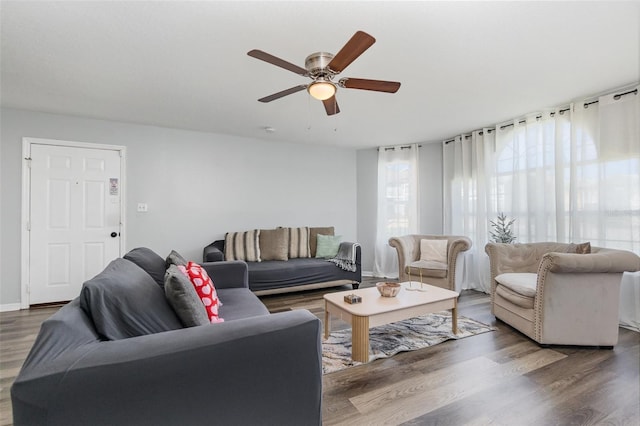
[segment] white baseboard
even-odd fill
[[[9,304],[1,304],[0,307],[0,312],[16,311],[21,309],[21,304],[19,303],[13,303]]]

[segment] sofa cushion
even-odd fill
[[[112,261],[100,274],[84,283],[81,291],[80,300],[81,307],[93,321],[96,331],[103,340],[115,340],[183,328],[180,321],[167,301],[163,291],[149,274],[132,262],[121,257]]]
[[[279,228],[277,229],[261,229],[259,237],[260,256],[262,261],[271,260],[277,260],[286,261],[289,257],[289,244],[288,228]]]
[[[211,279],[203,268],[198,264],[193,262],[189,262],[186,267],[180,266],[181,271],[184,270],[188,277],[204,307],[208,317],[208,319],[211,323],[222,322],[224,321],[219,315],[218,311],[220,303],[215,288]]]
[[[248,264],[248,278],[250,289],[253,291],[284,288],[313,283],[317,283],[342,280],[351,281],[360,281],[360,273],[342,270],[333,263],[320,258],[299,258],[297,259],[291,259],[287,262],[277,261],[253,262]],[[220,296],[223,303],[225,299]]]
[[[447,264],[447,247],[448,241],[445,239],[420,239],[420,260],[429,261],[433,261]]]
[[[309,231],[309,227],[298,227],[296,228],[285,228],[288,233],[288,258],[306,258],[310,257]]]
[[[219,309],[219,314],[227,321],[265,315],[269,315],[269,311],[256,295],[250,290],[246,288],[222,288],[218,290],[218,295],[222,303]]]
[[[171,265],[181,266],[186,266],[188,262],[187,261],[183,256],[176,251],[172,250],[167,257],[165,261],[165,265],[167,269]]]
[[[187,274],[179,269],[181,268],[176,265],[170,265],[166,272],[164,289],[166,298],[180,320],[184,327],[190,327],[210,324],[206,310],[191,281]]]
[[[495,276],[495,281],[505,287],[510,289],[515,292],[526,297],[534,298],[536,294],[537,278],[537,274],[533,273],[506,273]]]
[[[405,269],[406,273],[411,275],[413,281],[413,277],[419,277],[421,273],[425,277],[442,278],[447,277],[448,271],[448,267],[446,263],[439,262],[433,261],[419,260],[409,264]]]
[[[309,237],[310,257],[316,258],[317,242],[317,234],[328,235],[335,235],[335,230],[333,226],[331,227],[309,227]]]
[[[496,295],[498,295],[509,302],[515,305],[525,309],[534,309],[534,304],[535,298],[526,296],[516,292],[509,288],[499,284],[496,288]]]
[[[225,260],[229,261],[234,260],[240,260],[252,262],[261,262],[260,254],[259,239],[260,231],[259,229],[242,232],[230,232],[225,235]]]
[[[330,258],[335,257],[338,251],[342,237],[343,236],[327,235],[317,234],[317,243],[316,258]]]
[[[140,247],[132,250],[123,256],[123,258],[132,262],[148,273],[156,282],[156,283],[162,287],[164,286],[164,277],[166,269],[165,260],[149,248],[144,247]]]

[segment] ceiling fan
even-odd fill
[[[308,84],[295,86],[277,93],[258,99],[258,101],[266,103],[306,89],[310,95],[323,102],[327,115],[333,115],[340,112],[335,95],[338,87],[349,89],[357,89],[393,93],[397,92],[401,84],[397,82],[354,78],[341,78],[338,82],[333,81],[334,77],[341,72],[371,46],[376,42],[375,38],[362,31],[357,31],[336,55],[325,52],[317,52],[308,56],[305,61],[305,69],[260,50],[252,50],[246,53],[250,56],[280,67],[306,77],[310,77],[313,81]]]

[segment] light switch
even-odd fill
[[[147,203],[138,203],[137,207],[137,211],[140,212],[146,212],[148,211],[148,207]]]

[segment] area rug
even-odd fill
[[[459,339],[495,330],[496,328],[466,317],[458,316],[458,333],[454,335],[452,331],[451,312],[443,311],[377,327],[370,329],[370,343],[369,362],[382,358],[388,358],[400,352],[417,350],[438,344],[451,339]],[[351,328],[331,333],[328,339],[323,342],[323,374],[326,374],[362,364],[351,359]]]

